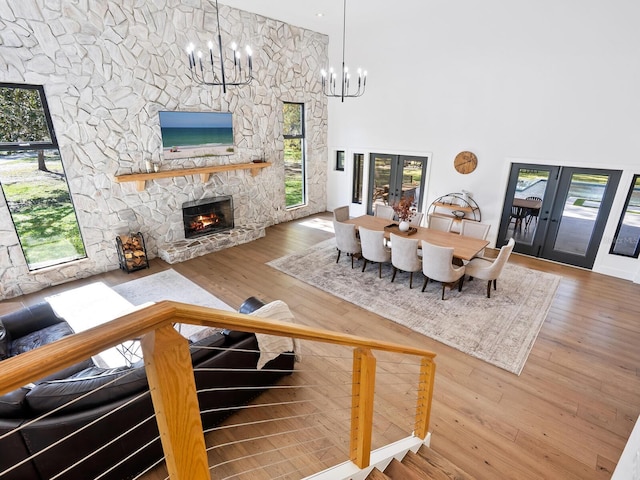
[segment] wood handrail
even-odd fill
[[[281,336],[341,345],[354,348],[350,459],[360,468],[368,467],[370,458],[376,361],[370,350],[377,350],[418,356],[422,359],[414,435],[422,439],[426,438],[431,407],[435,366],[433,360],[435,353],[422,349],[305,326],[210,308],[169,301],[163,301],[137,310],[94,328],[72,335],[0,362],[2,373],[0,377],[0,395],[77,363],[103,351],[131,339],[141,339],[148,381],[168,470],[172,480],[203,480],[209,478],[206,451],[188,342],[175,331],[172,323],[184,323]]]
[[[413,355],[433,359],[436,353],[426,350],[390,342],[370,339],[297,324],[264,319],[255,316],[170,301],[162,301],[130,313],[99,326],[64,338],[36,349],[2,361],[2,376],[0,376],[0,396],[30,382],[56,372],[88,358],[125,341],[136,338],[170,323],[178,322],[250,332],[269,334],[314,341]]]

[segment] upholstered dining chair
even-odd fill
[[[395,215],[395,211],[394,211],[392,206],[381,204],[376,204],[374,215],[377,217],[385,218],[391,220],[393,220]]]
[[[345,206],[336,207],[333,211],[334,219],[340,222],[344,222],[350,219],[349,205],[345,205]]]
[[[418,254],[418,240],[409,238],[391,233],[390,235],[391,245],[391,260],[393,268],[393,273],[391,282],[393,282],[398,270],[410,273],[410,288],[412,288],[412,284],[413,272],[419,272],[422,268],[422,258]]]
[[[445,286],[449,285],[452,289],[457,283],[459,292],[461,291],[464,279],[465,266],[456,266],[452,265],[454,249],[450,247],[445,247],[437,246],[422,240],[422,259],[423,257],[422,270],[425,278],[422,290],[424,292],[429,280],[438,281],[442,283],[442,294],[441,299],[444,300]]]
[[[378,263],[379,267],[379,278],[381,278],[382,264],[391,262],[391,252],[389,248],[385,246],[384,231],[371,230],[360,226],[359,231],[362,253],[364,261],[362,272],[364,272],[368,262]]]
[[[428,214],[428,228],[432,229],[437,230],[448,232],[450,231],[453,223],[453,218],[449,217],[439,216],[441,215]]]
[[[467,236],[484,240],[486,239],[491,225],[474,221],[472,220],[462,219],[460,229],[460,235]],[[476,256],[480,257],[484,256],[485,251],[483,248]]]
[[[496,290],[497,279],[500,275],[511,254],[515,244],[514,238],[511,238],[506,245],[502,247],[496,259],[492,261],[486,258],[474,258],[469,261],[465,268],[466,273],[471,279],[476,278],[487,281],[487,298],[490,298],[491,288],[492,281],[494,290]]]
[[[337,264],[343,252],[351,256],[351,266],[353,269],[354,263],[353,264],[354,257],[361,254],[361,245],[356,236],[356,225],[345,223],[334,220],[333,222],[338,255],[336,261]]]
[[[423,212],[419,212],[415,211],[411,216],[409,219],[409,222],[410,226],[415,227],[419,227],[422,221],[424,214]]]

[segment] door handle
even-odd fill
[[[548,220],[548,217],[545,217],[540,220],[544,221]]]
[[[551,222],[555,222],[554,223],[558,221],[556,219],[552,219]]]

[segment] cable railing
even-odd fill
[[[147,430],[154,421],[160,432],[92,478],[117,478],[133,459],[146,456],[146,468],[136,471],[136,479],[197,479],[212,478],[245,479],[289,479],[310,477],[343,463],[359,469],[370,467],[372,451],[408,436],[423,440],[427,437],[435,370],[434,353],[422,349],[253,316],[165,301],[141,309],[90,330],[70,336],[1,362],[0,395],[72,365],[126,341],[139,340],[142,347],[148,389],[117,407],[126,413],[133,401],[152,401],[155,414],[111,439],[87,456],[43,478],[74,478],[74,468],[107,453],[127,435],[135,435],[138,428]],[[190,324],[299,339],[302,348],[295,368],[266,365],[261,374],[275,380],[259,385],[244,385],[241,379],[255,371],[255,365],[236,367],[192,367],[191,355],[195,349],[174,328],[175,323]],[[0,472],[0,479],[7,478],[39,456],[46,456],[77,435],[83,435],[79,432],[62,432],[59,440]],[[19,435],[21,429],[42,421],[55,421],[57,410],[0,433],[0,449],[10,435]],[[221,375],[238,379],[238,384],[196,387],[203,375]],[[230,395],[247,399],[239,404],[222,404],[200,409],[202,398],[224,398]],[[93,428],[99,422],[112,423],[120,414],[114,410],[104,412],[104,418],[94,420],[83,428]],[[234,348],[233,352],[254,357],[260,353],[253,349]],[[200,349],[226,351],[225,347],[204,347]],[[71,402],[86,401],[84,396]]]

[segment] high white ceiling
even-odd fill
[[[282,21],[286,23],[329,35],[341,32],[343,15],[343,0],[337,0],[221,0],[220,3],[239,9],[255,13],[263,16]],[[349,18],[349,7],[347,3],[347,18]]]

